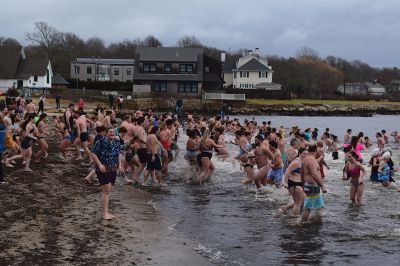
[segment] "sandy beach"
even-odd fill
[[[118,217],[111,222],[101,220],[99,186],[89,185],[82,181],[89,170],[87,165],[75,161],[72,157],[65,163],[58,152],[58,141],[55,136],[51,136],[49,142],[49,157],[41,162],[32,164],[33,173],[24,172],[19,165],[15,168],[5,168],[6,184],[0,186],[2,201],[0,208],[0,231],[2,236],[0,240],[0,265],[53,265],[57,264],[82,265],[206,265],[211,264],[193,249],[194,244],[173,230],[162,212],[151,205],[152,194],[158,191],[145,191],[123,184],[123,179],[119,178],[111,196],[111,211]]]

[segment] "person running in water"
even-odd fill
[[[282,207],[283,212],[286,213],[290,209],[292,209],[292,213],[296,216],[300,214],[300,209],[302,204],[305,197],[305,192],[304,194],[303,188],[304,184],[301,177],[302,161],[307,157],[308,152],[305,148],[300,148],[298,152],[298,157],[291,162],[288,167],[285,173],[283,184],[284,187],[287,188],[291,196],[292,196],[293,202]]]

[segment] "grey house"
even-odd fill
[[[72,79],[78,79],[84,81],[100,81],[131,82],[133,81],[134,61],[133,59],[115,59],[93,58],[77,58],[71,62],[70,77]]]
[[[221,70],[222,70],[220,61],[210,57],[205,54],[203,48],[176,48],[154,47],[140,48],[136,49],[135,60],[136,64],[133,77],[136,86],[147,85],[150,89],[151,97],[185,97],[200,98],[203,92],[217,90],[222,86]]]

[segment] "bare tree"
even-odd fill
[[[161,47],[163,46],[160,40],[159,40],[155,37],[152,35],[150,35],[146,37],[143,41],[143,43],[142,41],[144,47]]]
[[[59,42],[61,34],[53,27],[49,25],[45,22],[39,21],[41,22],[35,22],[34,25],[35,31],[32,33],[28,33],[26,34],[26,38],[34,43],[36,43],[40,45],[46,52],[49,59],[51,60],[53,56],[53,51],[56,46]]]
[[[319,54],[317,50],[307,47],[302,47],[297,51],[296,55],[297,59],[307,59],[320,60]]]
[[[92,37],[88,39],[85,44],[86,44],[86,49],[88,53],[88,55],[93,56],[99,56],[103,57],[106,51],[106,47],[104,41],[101,39],[97,37]]]
[[[190,47],[199,48],[203,47],[203,45],[200,41],[199,39],[198,39],[194,36],[184,35],[184,36],[180,38],[177,42],[177,46],[180,47],[188,48]]]
[[[16,39],[7,37],[8,38],[1,36],[0,37],[0,46],[21,46],[19,42]]]

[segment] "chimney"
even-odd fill
[[[254,54],[259,55],[260,55],[259,50],[259,48],[255,48],[254,53]]]
[[[221,51],[221,63],[224,63],[226,60],[226,52],[225,51]]]

